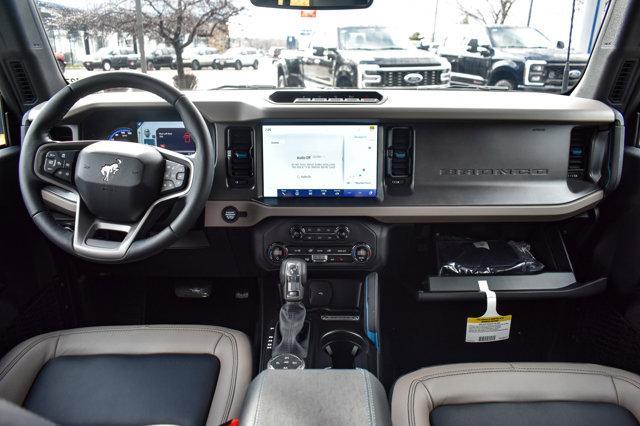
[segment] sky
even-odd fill
[[[255,7],[247,0],[235,0],[236,4],[245,8],[241,15],[233,18],[230,24],[230,34],[232,38],[246,37],[253,38],[283,39],[290,35],[298,36],[302,30],[312,31],[317,28],[328,26],[335,27],[343,25],[385,25],[409,35],[415,32],[422,32],[429,40],[433,31],[436,3],[438,7],[436,30],[441,35],[461,21],[461,15],[457,0],[375,0],[369,9],[330,11],[318,11],[315,18],[302,18],[298,10],[285,10]],[[516,0],[506,23],[513,25],[526,25],[530,3],[533,2],[531,25],[539,29],[552,41],[567,41],[571,14],[572,0]],[[576,15],[575,34],[579,37],[581,31],[590,29],[592,22],[592,16],[584,16],[589,4],[599,0],[579,0],[580,8]],[[94,4],[103,2],[105,0],[47,0],[70,6],[82,8]],[[464,3],[472,5],[484,2],[486,0],[460,0]]]

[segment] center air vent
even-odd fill
[[[279,91],[274,93],[270,96],[270,100],[277,103],[314,104],[376,104],[381,102],[383,98],[380,93],[373,91],[350,91],[346,90],[338,91],[290,91]]]
[[[594,135],[595,129],[588,127],[576,127],[572,129],[570,143],[567,177],[570,179],[580,180],[585,179],[588,166],[590,147]]]
[[[413,132],[411,128],[407,127],[395,127],[390,129],[388,135],[386,143],[386,180],[387,186],[392,187],[406,187],[411,186],[413,170]]]
[[[234,188],[251,188],[254,184],[254,167],[253,152],[254,154],[253,131],[251,127],[232,127],[227,129],[226,152],[227,178],[229,187]]]

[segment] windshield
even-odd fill
[[[350,27],[339,29],[339,44],[340,48],[348,50],[368,50],[411,49],[408,38],[396,37],[392,36],[388,29],[380,27]]]
[[[509,48],[550,48],[552,45],[550,41],[541,33],[537,30],[532,28],[523,28],[500,27],[496,28],[490,28],[489,33],[494,47]]]
[[[331,88],[409,90],[480,90],[564,92],[576,85],[583,75],[609,2],[561,0],[374,0],[370,8],[350,10],[300,10],[256,7],[248,0],[35,0],[54,56],[65,79],[74,81],[99,73],[119,71],[148,74],[182,90],[212,90],[265,88],[326,90]]]

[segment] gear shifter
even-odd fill
[[[304,295],[304,287],[303,287],[307,280],[307,266],[305,260],[293,259],[290,259],[283,261],[280,271],[280,281],[282,285],[283,296],[284,302],[302,302]]]
[[[298,337],[304,326],[306,315],[306,309],[302,302],[304,295],[304,285],[307,280],[307,266],[305,260],[293,259],[288,259],[282,262],[280,273],[280,278],[282,289],[282,295],[285,302],[281,308],[279,318],[279,323],[280,341],[274,346],[272,354],[273,355],[272,362],[281,356],[296,356],[304,366],[302,359],[307,356],[307,349],[298,341]],[[271,362],[270,361],[271,368],[278,368]]]

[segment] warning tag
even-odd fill
[[[506,316],[485,317],[473,318],[467,318],[466,338],[466,342],[471,343],[477,343],[498,341],[505,340],[509,338],[512,315],[508,315]]]
[[[468,343],[478,343],[491,342],[505,340],[509,338],[512,316],[510,315],[503,316],[498,314],[496,309],[497,305],[497,300],[495,292],[491,291],[488,287],[487,281],[482,280],[478,282],[481,292],[485,293],[487,300],[487,309],[484,315],[476,318],[472,317],[467,318],[466,333],[465,341]]]

